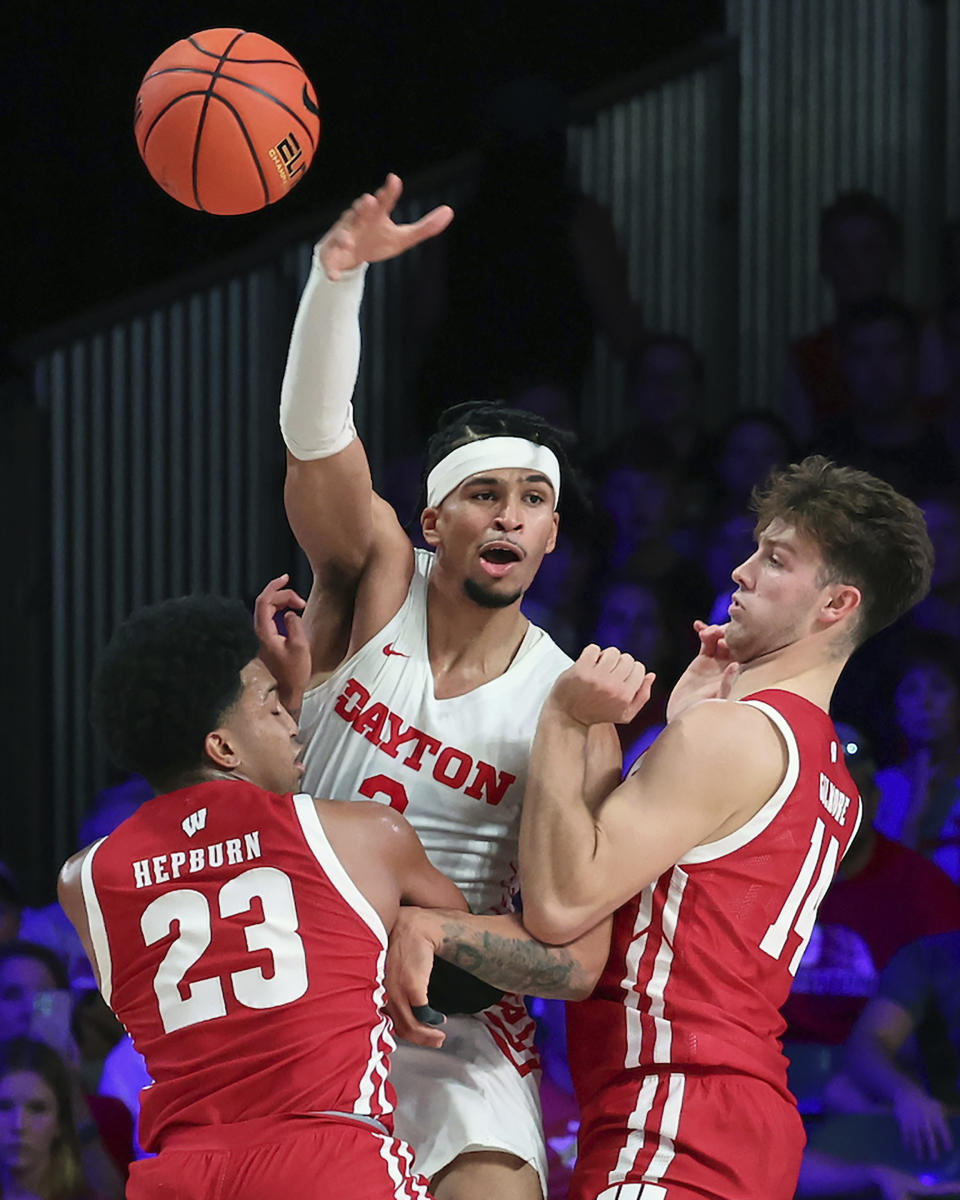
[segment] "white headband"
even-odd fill
[[[560,467],[557,457],[549,447],[518,437],[501,436],[477,439],[460,446],[450,452],[430,471],[427,480],[427,505],[434,508],[461,483],[470,476],[486,470],[511,468],[528,469],[542,474],[548,478],[554,490],[554,509],[557,505],[560,491]]]

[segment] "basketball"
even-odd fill
[[[303,177],[313,158],[321,130],[315,91],[297,60],[276,43],[263,36],[231,27],[202,31],[174,44],[158,57],[145,74],[136,97],[134,130],[139,152],[152,178],[174,199],[187,206],[213,214],[230,215],[255,211],[279,200]]]

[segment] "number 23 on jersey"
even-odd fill
[[[258,1010],[274,1008],[295,1001],[305,994],[308,986],[307,965],[291,881],[283,871],[272,867],[256,867],[235,876],[220,888],[215,901],[219,918],[226,920],[250,912],[256,899],[262,906],[263,920],[244,926],[247,951],[268,951],[273,961],[273,973],[268,976],[260,966],[242,966],[227,974],[236,1001],[246,1008]],[[208,950],[214,935],[212,905],[202,893],[188,887],[166,892],[151,902],[141,915],[140,926],[147,947],[166,939],[176,923],[178,931],[157,970],[153,982],[163,1029],[168,1033],[228,1014],[223,976],[213,975],[184,984],[184,977]]]

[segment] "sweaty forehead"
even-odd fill
[[[241,680],[245,694],[255,695],[258,699],[263,697],[274,686],[276,682],[273,676],[261,659],[254,658],[244,666],[240,674]]]

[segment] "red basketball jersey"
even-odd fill
[[[225,1123],[273,1115],[333,1111],[375,1118],[389,1126],[394,1097],[387,1081],[388,1055],[394,1046],[389,1020],[381,1010],[387,935],[381,919],[344,870],[329,844],[310,796],[275,795],[245,782],[224,780],[183,789],[151,799],[88,855],[82,867],[82,886],[104,997],[129,1031],[155,1083],[141,1094],[141,1143],[156,1151],[170,1128]]]
[[[786,1066],[778,1039],[785,1025],[779,1013],[814,925],[817,907],[860,821],[860,803],[831,720],[821,709],[790,692],[766,689],[745,700],[765,713],[782,735],[789,755],[785,776],[778,790],[744,827],[715,843],[698,846],[615,913],[610,958],[591,998],[567,1008],[570,1066],[586,1122],[622,1122],[638,1108],[638,1074],[741,1073],[769,1082],[787,1099]]]

